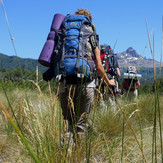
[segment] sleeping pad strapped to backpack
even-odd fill
[[[60,27],[65,17],[64,15],[60,14],[55,14],[51,25],[50,31],[48,35],[47,39],[43,47],[39,57],[38,60],[39,63],[44,66],[49,67],[51,66],[51,63],[53,55],[54,50],[57,43],[57,35],[55,31],[59,29],[60,29]]]
[[[88,17],[83,15],[67,15],[64,20],[61,27],[57,32],[58,36],[58,42],[54,52],[53,63],[55,73],[55,77],[62,76],[62,79],[66,77],[67,82],[71,83],[75,83],[78,78],[83,78],[89,81],[93,80],[94,76],[95,65],[93,60],[92,59],[93,53],[90,42],[89,41],[90,36],[94,35],[96,38],[95,28],[91,23]]]

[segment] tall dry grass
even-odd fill
[[[67,124],[63,120],[59,101],[57,95],[51,93],[50,88],[48,94],[44,94],[38,89],[27,92],[28,98],[28,103],[23,91],[17,89],[10,92],[9,99],[10,101],[16,116],[19,122],[23,133],[21,133],[29,147],[35,156],[39,162],[109,162],[141,162],[139,161],[145,162],[142,153],[128,124],[125,120],[123,122],[123,116],[120,110],[116,110],[108,105],[108,108],[102,106],[93,108],[90,116],[90,120],[94,119],[93,130],[85,139],[81,139],[78,144],[70,144],[67,146],[61,145],[61,140],[62,136],[67,130]],[[152,158],[152,134],[154,118],[153,120],[155,101],[155,96],[150,94],[145,96],[139,97],[138,100],[139,110],[136,102],[131,101],[127,104],[121,103],[121,106],[133,128],[140,143],[141,141],[141,134],[143,135],[143,151],[147,162],[150,162]],[[20,161],[24,159],[28,160],[32,157],[26,154],[30,153],[19,135],[15,138],[15,131],[11,130],[8,139],[17,140],[10,145],[17,144],[17,148],[24,157],[23,158],[18,155],[12,157]],[[8,136],[6,131],[12,129],[7,126],[8,121],[5,113],[1,112],[0,116],[1,124],[1,134]],[[3,93],[1,100],[6,110],[11,114],[7,101]],[[3,138],[1,145],[1,153],[5,153],[6,156],[8,151],[5,152],[6,142]],[[158,161],[161,160],[160,144],[157,140],[157,157]],[[142,134],[140,130],[139,118],[138,113],[140,114],[142,123]],[[158,117],[157,118],[156,131],[159,132],[159,128]],[[11,156],[9,157],[3,158],[6,162]],[[156,137],[159,141],[159,136],[157,133]],[[160,108],[163,108],[162,104],[160,102]],[[122,144],[123,146],[123,156],[122,153]],[[163,100],[162,96],[159,100]],[[13,118],[13,123],[15,123]]]

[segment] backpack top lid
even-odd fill
[[[86,16],[84,15],[77,15],[79,14],[72,15],[68,14],[65,18],[64,21],[65,23],[68,22],[66,23],[70,22],[81,21],[82,22],[87,21],[85,22],[91,23],[90,19]],[[75,22],[73,25],[72,23],[70,24],[75,26]]]
[[[105,53],[107,50],[111,48],[109,45],[101,45],[101,53]]]
[[[106,53],[108,55],[113,55],[114,54],[112,49],[110,45],[101,45],[101,49],[100,53],[103,54],[101,53]]]

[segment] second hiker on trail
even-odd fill
[[[112,94],[108,89],[105,83],[106,82],[101,82],[102,81],[101,77],[98,77],[98,86],[99,88],[100,84],[101,83],[101,93],[103,94],[103,98],[105,102],[109,102],[110,104],[115,105],[115,98],[117,97],[118,87],[118,79],[121,75],[118,62],[116,58],[116,53],[115,55],[110,45],[101,45],[101,55],[100,53],[101,61],[102,63],[105,71],[109,79],[114,79],[116,83],[116,86],[112,86],[111,88]]]
[[[55,30],[57,34],[57,45],[54,50],[52,65],[50,69],[54,74],[57,80],[60,84],[60,92],[59,96],[60,98],[63,116],[65,120],[68,120],[69,127],[69,131],[74,134],[81,132],[87,132],[90,127],[87,121],[93,102],[94,98],[95,78],[94,72],[97,71],[100,76],[104,79],[107,84],[111,86],[115,86],[114,80],[109,80],[102,65],[100,57],[99,43],[98,36],[96,33],[95,27],[92,23],[92,17],[90,13],[87,9],[79,9],[72,15],[67,15],[64,19],[62,24],[59,30]],[[45,77],[49,76],[46,74]],[[46,78],[45,80],[50,80]]]
[[[141,77],[141,74],[139,74],[138,75],[137,70],[135,66],[129,66],[127,69],[126,74],[125,72],[123,77],[122,75],[122,83],[121,90],[123,94],[124,94],[126,98],[131,99],[137,100],[136,99],[138,95],[138,89],[140,86],[140,81],[139,81]]]

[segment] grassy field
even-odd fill
[[[1,91],[0,94],[0,141],[0,162],[39,162],[43,163],[74,162],[74,163],[81,162],[99,163],[116,162],[153,162],[162,162],[162,137],[160,137],[162,122],[161,122],[163,107],[163,96],[156,97],[156,94],[145,94],[138,97],[137,101],[126,101],[120,98],[118,101],[119,109],[115,109],[108,104],[107,107],[95,102],[90,115],[90,121],[93,127],[92,131],[83,138],[79,137],[77,143],[62,145],[61,140],[67,129],[67,123],[63,119],[60,105],[57,94],[51,93],[51,89],[49,87],[49,92],[43,93],[37,86],[35,90],[29,90],[25,91],[17,88],[5,92]]]

